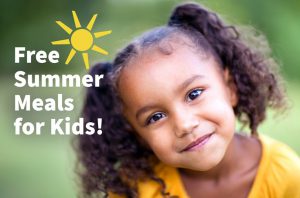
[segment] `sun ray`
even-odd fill
[[[89,64],[88,53],[82,53],[82,55],[86,69],[87,71],[89,68]]]
[[[99,38],[109,34],[111,34],[112,31],[110,30],[106,31],[103,31],[94,33],[94,36],[97,38]]]
[[[91,31],[93,27],[95,21],[97,17],[97,14],[94,14],[87,26],[86,28]]]
[[[93,45],[92,50],[100,53],[104,55],[108,55],[108,52],[100,47],[96,45]]]
[[[65,63],[65,64],[69,64],[69,63],[72,59],[76,53],[76,52],[77,51],[72,48],[69,54]]]
[[[60,21],[56,21],[57,24],[64,30],[69,34],[71,34],[71,33],[73,30],[62,22]]]
[[[51,44],[54,45],[66,45],[70,44],[70,40],[68,39],[61,39],[63,40],[52,41]]]
[[[63,30],[69,34],[69,38],[68,39],[64,39],[53,41],[50,43],[53,45],[69,45],[72,47],[69,53],[65,62],[65,64],[69,64],[76,54],[81,54],[82,56],[85,67],[88,70],[90,66],[89,61],[89,51],[94,51],[104,55],[108,55],[108,51],[95,44],[95,39],[98,38],[108,35],[112,33],[112,30],[101,31],[97,32],[93,32],[91,31],[93,28],[98,15],[99,14],[94,14],[91,18],[86,26],[81,26],[81,23],[76,12],[77,11],[72,11],[72,15],[75,26],[75,27],[76,28],[72,29],[71,28],[61,21],[56,21],[56,22]]]
[[[81,27],[81,25],[77,15],[75,11],[72,11],[72,13],[75,25],[76,29]]]

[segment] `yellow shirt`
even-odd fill
[[[261,136],[260,140],[262,144],[262,158],[259,165],[256,177],[251,190],[247,198],[300,198],[300,159],[294,151],[284,144],[265,136]],[[187,198],[189,197],[186,192],[177,169],[160,163],[160,164],[156,166],[155,171],[158,177],[162,178],[165,182],[167,190],[172,195],[176,195],[182,198]],[[145,182],[140,182],[138,185],[138,189],[139,197],[144,198],[162,198],[160,190],[160,185],[156,182],[149,180]],[[122,196],[111,195],[110,198],[121,198]]]

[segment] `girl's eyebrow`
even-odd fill
[[[176,90],[177,92],[181,92],[180,91],[185,89],[187,87],[194,81],[197,79],[205,78],[204,77],[203,75],[195,75],[187,79],[182,83],[181,83],[177,89]]]
[[[187,79],[182,83],[181,83],[177,89],[177,92],[181,92],[180,91],[185,89],[188,86],[194,81],[197,79],[201,78],[205,78],[204,77],[203,75],[195,75]],[[152,109],[158,107],[155,105],[149,104],[151,105],[147,105],[139,109],[136,114],[136,118],[137,120],[139,116],[144,113]]]
[[[136,118],[137,120],[139,116],[144,113],[152,109],[158,107],[155,105],[147,105],[143,107],[138,110],[136,114]]]

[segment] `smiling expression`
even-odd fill
[[[228,76],[221,68],[212,56],[206,55],[198,50],[193,49],[189,46],[172,43],[173,50],[171,54],[166,55],[156,50],[150,50],[132,61],[122,70],[118,83],[118,87],[123,104],[123,111],[126,118],[138,134],[162,162],[175,167],[201,171],[209,170],[218,164],[222,160],[231,141],[234,133],[235,123],[235,116],[233,111],[233,107],[235,103],[235,94],[230,88],[228,84]]]

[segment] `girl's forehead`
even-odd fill
[[[144,44],[143,42],[138,44],[139,48],[141,49],[138,57],[142,57],[146,56],[147,57],[151,57],[152,53],[154,55],[161,55],[159,54],[166,55],[170,55],[178,51],[178,49],[184,48],[184,49],[199,53],[204,53],[204,50],[199,46],[193,42],[192,38],[184,34],[179,32],[178,33],[174,33],[169,35],[170,36],[165,37],[158,41],[151,44]]]
[[[217,75],[216,73],[220,71],[220,67],[216,61],[215,61],[213,56],[199,51],[186,45],[172,44],[172,53],[168,54],[161,53],[160,51],[152,49],[151,50],[140,55],[130,62],[121,72],[119,80],[119,84],[127,85],[131,84],[136,87],[140,87],[136,84],[139,84],[143,82],[148,83],[153,83],[157,82],[162,84],[166,84],[163,82],[171,80],[175,76],[179,78],[186,78],[196,73],[205,76]]]
[[[157,43],[144,47],[140,45],[137,55],[132,58],[130,62],[126,67],[130,67],[132,65],[141,66],[141,63],[146,64],[158,64],[168,59],[168,61],[178,60],[184,56],[197,56],[200,58],[207,58],[210,54],[201,49],[194,44],[191,39],[180,34],[170,35],[170,37],[162,40]]]

